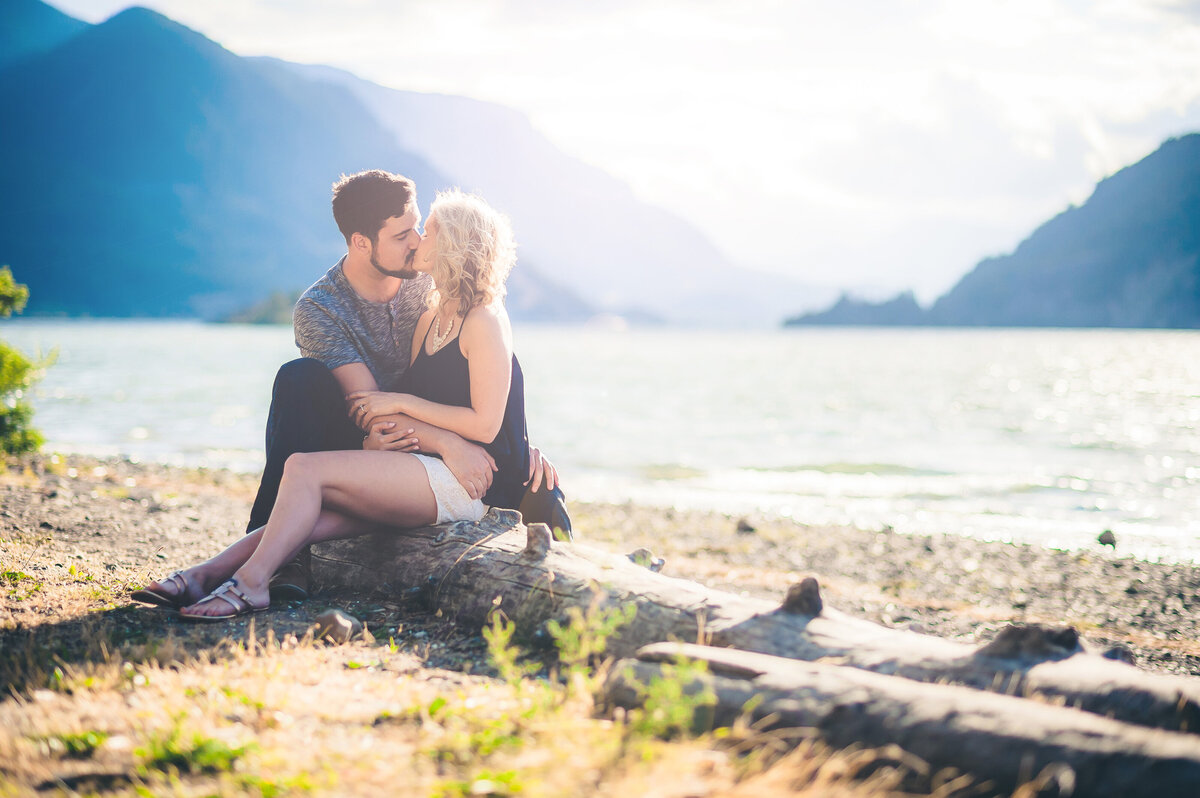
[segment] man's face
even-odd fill
[[[403,215],[390,217],[379,231],[370,256],[371,265],[383,275],[405,279],[410,279],[416,276],[417,272],[413,267],[413,260],[416,249],[422,238],[417,229],[420,221],[419,212],[413,207]]]

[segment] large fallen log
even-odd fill
[[[970,774],[978,783],[964,793],[1009,795],[1024,783],[1053,773],[1054,794],[1123,798],[1200,795],[1200,746],[1193,735],[1136,727],[1081,711],[957,686],[929,684],[847,668],[691,644],[655,644],[642,649],[636,658],[619,661],[609,672],[604,694],[611,704],[628,709],[642,706],[645,685],[664,676],[664,663],[685,659],[707,663],[707,672],[690,676],[684,690],[695,696],[706,689],[715,701],[711,718],[713,726],[730,726],[743,714],[756,730],[800,729],[839,749],[853,744],[877,748],[895,744],[927,763],[926,777],[949,768]]]
[[[696,642],[807,661],[820,661],[927,682],[950,682],[974,688],[1017,695],[1038,694],[1098,714],[1149,727],[1200,732],[1200,680],[1145,673],[1127,664],[1084,652],[1073,629],[1011,627],[986,646],[977,648],[923,634],[887,628],[823,606],[815,578],[793,586],[780,605],[707,588],[694,582],[662,575],[627,558],[583,545],[556,543],[544,525],[523,526],[518,513],[494,509],[478,524],[463,522],[326,543],[314,548],[314,576],[328,586],[374,586],[398,592],[416,591],[430,608],[459,623],[478,629],[497,607],[527,633],[543,629],[548,620],[565,618],[568,608],[637,606],[636,616],[609,642],[609,654],[626,658],[648,643],[667,641]]]

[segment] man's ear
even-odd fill
[[[351,235],[350,246],[351,249],[356,249],[363,252],[368,252],[371,246],[370,241],[365,235],[356,232]]]

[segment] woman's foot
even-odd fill
[[[244,587],[235,576],[222,584],[205,597],[188,606],[183,607],[180,611],[181,616],[190,620],[207,621],[227,620],[267,610],[270,606],[269,592],[265,585],[257,588]]]
[[[206,584],[195,568],[184,571],[178,571],[161,580],[154,581],[145,587],[130,594],[132,600],[147,604],[177,609],[192,604],[205,594]]]

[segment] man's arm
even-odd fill
[[[483,447],[465,440],[454,433],[403,415],[381,416],[372,420],[372,429],[382,423],[393,422],[396,426],[392,429],[413,429],[413,434],[409,438],[415,438],[421,451],[439,455],[455,477],[473,499],[480,499],[490,488],[496,468],[495,462]],[[350,363],[333,369],[332,373],[342,389],[344,396],[356,391],[377,390],[376,380],[364,363]],[[351,408],[347,405],[347,412],[353,418]]]

